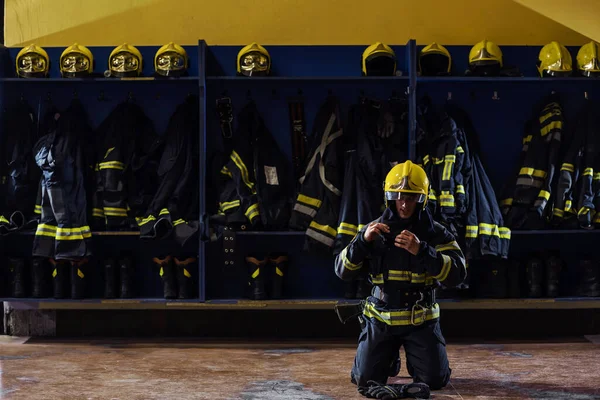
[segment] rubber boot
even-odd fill
[[[120,259],[118,264],[119,266],[119,272],[120,280],[119,278],[120,288],[120,298],[132,298],[135,296],[134,289],[134,274],[135,272],[133,262],[130,257],[125,257]]]
[[[153,260],[160,268],[159,273],[163,282],[163,295],[165,299],[175,299],[177,296],[176,275],[173,261],[171,256],[167,256],[163,258],[154,257]]]
[[[270,299],[279,299],[283,298],[284,286],[284,277],[287,272],[288,268],[289,260],[288,256],[282,253],[270,254],[269,261],[272,268],[270,291]]]
[[[600,270],[598,264],[595,260],[585,258],[580,261],[580,273],[581,279],[579,289],[579,295],[585,297],[596,297],[600,296]]]
[[[529,259],[526,265],[526,271],[528,290],[528,297],[535,298],[542,297],[542,290],[544,263],[538,258],[533,257]]]
[[[9,258],[9,267],[11,274],[11,296],[17,298],[21,298],[26,297],[27,293],[27,284],[26,279],[27,273],[25,260],[22,258]]]
[[[552,255],[546,260],[545,267],[545,287],[546,297],[555,298],[559,296],[559,287],[560,275],[562,268],[563,264],[561,259],[557,256]]]
[[[70,278],[69,269],[69,265],[67,261],[63,260],[58,260],[50,259],[51,269],[52,269],[53,287],[53,297],[56,299],[62,299],[67,297],[67,292],[69,285]]]
[[[105,259],[103,264],[104,274],[104,298],[110,299],[118,297],[117,292],[117,274],[118,270],[114,259],[112,258]]]
[[[248,268],[249,278],[249,283],[250,293],[249,298],[255,300],[263,300],[267,298],[265,290],[265,267],[268,259],[260,260],[253,256],[247,256],[245,259]]]
[[[79,261],[71,261],[70,264],[71,288],[71,299],[83,299],[86,294],[86,276],[88,273],[88,259],[83,259]]]
[[[176,268],[177,281],[178,287],[178,299],[191,299],[194,295],[194,281],[193,276],[197,275],[198,272],[197,257],[190,257],[182,260],[176,258],[174,259]]]
[[[50,266],[47,259],[38,257],[32,258],[32,266],[31,270],[32,280],[32,298],[44,298],[49,297],[49,284],[51,276],[50,271],[51,273]]]

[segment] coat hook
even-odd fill
[[[447,95],[447,100],[450,101],[452,100],[452,92],[448,92]]]
[[[493,94],[492,99],[495,100],[500,100],[499,95],[498,97],[497,91],[494,91]]]
[[[588,100],[589,99],[588,94],[587,90],[586,92],[585,90],[584,95],[585,99]]]

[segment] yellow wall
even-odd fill
[[[75,41],[87,45],[117,45],[126,41],[135,45],[154,45],[172,41],[182,44],[196,44],[198,39],[205,39],[210,44],[242,44],[254,41],[266,44],[366,44],[378,41],[401,45],[413,37],[419,44],[437,41],[446,44],[472,44],[484,38],[493,40],[500,45],[521,44],[541,45],[556,39],[567,45],[580,45],[589,40],[578,33],[510,0],[381,0],[377,1],[351,0],[5,0],[5,40],[7,46],[21,46],[34,41],[43,46],[67,46]]]

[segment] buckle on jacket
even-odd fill
[[[421,298],[415,302],[415,303],[412,308],[411,313],[411,324],[414,326],[418,326],[422,325],[425,321],[426,320],[426,316],[427,308],[423,305],[420,303],[425,300],[424,299],[425,296],[423,292],[421,294]],[[420,322],[415,321],[415,315],[418,310],[422,310],[422,316],[420,320]]]

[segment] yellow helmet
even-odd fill
[[[562,45],[555,41],[547,44],[540,50],[537,63],[537,68],[541,76],[569,76],[572,72],[572,58],[570,52]]]
[[[34,78],[47,77],[49,70],[49,65],[50,61],[47,52],[41,47],[31,43],[30,45],[20,50],[16,58],[16,71],[18,76],[26,78]]]
[[[397,200],[401,198],[402,194],[414,196],[416,201],[423,204],[423,208],[425,208],[429,190],[430,183],[426,173],[422,167],[408,160],[403,163],[400,163],[393,167],[387,174],[384,185],[384,190],[386,205],[388,200]]]
[[[266,76],[270,74],[271,66],[271,58],[269,52],[262,46],[254,42],[244,47],[238,52],[236,66],[238,74],[246,76]]]
[[[362,55],[361,66],[363,76],[396,76],[397,60],[395,53],[391,47],[380,42],[376,42],[365,49]]]
[[[600,46],[597,42],[591,41],[580,48],[577,54],[577,63],[578,69],[582,75],[589,77],[592,76],[599,76],[600,74],[599,50]]]
[[[113,50],[109,55],[108,66],[111,76],[122,77],[133,77],[141,75],[143,58],[141,54],[137,48],[126,43],[124,43]]]
[[[418,70],[421,75],[426,76],[434,76],[450,74],[451,68],[451,56],[448,50],[442,45],[440,45],[434,42],[420,50],[418,64]]]
[[[74,43],[74,44],[66,48],[60,56],[60,70],[63,77],[69,78],[86,76],[92,73],[93,69],[93,55],[87,47]]]
[[[495,76],[499,74],[503,66],[503,55],[501,49],[493,42],[484,39],[473,46],[470,51],[469,56],[469,69],[473,75],[486,76]]]
[[[164,76],[179,76],[183,75],[188,67],[188,58],[187,53],[183,47],[172,42],[170,42],[160,48],[155,55],[154,60],[154,64],[155,72]]]

